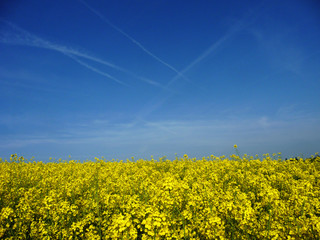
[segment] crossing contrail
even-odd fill
[[[131,41],[137,46],[150,56],[167,67],[173,71],[185,80],[189,82],[191,81],[179,71],[171,65],[158,57],[147,49],[139,42],[136,40],[131,36],[115,25],[103,15],[95,9],[88,4],[88,3],[83,0],[78,0],[83,4],[92,12],[111,27],[120,33]]]
[[[221,47],[226,41],[243,28],[237,25],[236,27],[235,27],[210,46],[195,59],[180,72],[184,73],[188,71],[208,56],[214,51]],[[149,106],[142,110],[140,114],[137,119],[143,119],[154,111],[162,106],[169,98],[173,96],[173,92],[163,95],[162,93],[158,99],[155,98],[154,101],[149,103]],[[171,85],[175,83],[180,77],[178,74],[170,80],[165,86],[165,87],[169,89]]]
[[[183,75],[197,64],[207,57],[215,51],[219,49],[223,44],[235,35],[241,31],[245,29],[253,23],[254,23],[259,14],[258,10],[262,8],[264,1],[262,1],[254,11],[248,15],[243,17],[243,19],[234,24],[224,35],[214,42],[204,51],[188,65],[178,74],[169,81],[164,87],[168,88],[179,79],[181,74]],[[150,103],[149,101],[149,105],[140,111],[140,116],[139,114],[136,121],[143,119],[160,107],[171,97],[173,96],[173,92],[165,94],[161,94],[160,97],[155,97]],[[78,0],[81,1],[83,0]]]
[[[242,23],[237,23],[232,29],[219,39],[215,42],[202,53],[195,59],[186,67],[180,72],[183,73],[183,74],[188,71],[192,68],[197,64],[207,57],[213,52],[217,50],[222,45],[230,38],[245,27]],[[178,80],[180,76],[178,75],[176,75],[176,76],[172,78],[166,86],[168,87]]]

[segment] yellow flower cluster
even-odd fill
[[[164,158],[159,159],[118,162],[98,159],[94,162],[64,161],[47,163],[39,162],[27,162],[23,158],[13,154],[10,161],[0,159],[0,239],[186,239],[320,239],[320,157],[316,156],[312,159],[299,159],[292,161],[286,161],[265,155],[260,159],[245,155],[241,158],[237,155],[232,155],[228,158],[212,156],[201,159],[190,158],[186,155],[171,161]]]

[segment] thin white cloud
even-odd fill
[[[173,71],[180,77],[181,77],[187,81],[190,81],[183,73],[179,71],[171,65],[163,60],[161,59],[153,53],[151,52],[139,42],[136,40],[131,36],[115,25],[108,19],[103,15],[83,0],[78,0],[83,4],[92,12],[111,27],[120,33],[131,41],[137,46],[150,56]]]
[[[306,118],[289,122],[279,119],[275,119],[265,116],[242,119],[201,120],[191,121],[155,121],[143,122],[134,128],[129,128],[122,124],[116,124],[107,122],[103,122],[98,124],[90,124],[96,120],[90,120],[83,126],[76,126],[74,123],[64,127],[62,133],[53,132],[4,136],[0,141],[0,148],[4,154],[14,149],[18,151],[21,149],[38,149],[40,145],[46,145],[56,149],[55,154],[59,155],[61,151],[76,149],[79,155],[83,150],[87,155],[89,150],[94,154],[103,153],[108,153],[110,157],[118,157],[112,154],[122,154],[122,156],[136,156],[139,154],[149,155],[150,154],[172,154],[177,151],[178,154],[187,153],[206,155],[220,153],[225,154],[232,149],[233,144],[237,144],[240,148],[241,153],[256,154],[279,152],[280,151],[285,154],[298,154],[302,152],[313,154],[317,149],[316,141],[319,141],[319,118],[315,119],[310,119]],[[114,151],[111,155],[110,151]]]
[[[303,19],[297,23],[290,26],[282,27],[281,30],[274,29],[270,30],[261,28],[254,28],[248,29],[248,32],[255,38],[261,49],[264,51],[269,63],[277,67],[278,71],[265,77],[273,77],[280,74],[285,72],[289,72],[299,77],[303,78],[304,76],[303,64],[311,58],[320,54],[320,49],[315,49],[311,52],[306,52],[304,47],[303,47],[294,41],[292,41],[292,38],[297,35],[298,32],[305,27],[308,23],[307,19]]]
[[[171,90],[167,88],[157,82],[147,78],[141,77],[137,77],[142,81],[143,81],[147,83],[163,89],[167,91],[169,91]]]
[[[152,122],[141,119],[142,122],[146,124],[146,127],[155,127],[160,129],[169,133],[177,135],[175,134],[177,134],[174,130],[174,129],[168,127],[163,124],[160,123],[160,124],[156,122]]]
[[[27,84],[21,81],[22,82],[18,81],[12,82],[14,81],[8,81],[1,79],[0,81],[1,85],[3,85],[15,88],[22,88],[30,90],[43,91],[53,93],[59,93],[63,92],[67,93],[68,92],[64,89],[59,89],[55,87],[44,87],[37,85]],[[1,72],[0,75],[1,77]]]

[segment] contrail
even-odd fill
[[[201,54],[193,61],[180,72],[184,73],[188,71],[193,67],[204,59],[211,53],[216,50],[226,41],[238,31],[241,29],[235,28],[233,30],[226,34],[217,41],[215,42]],[[147,116],[160,107],[172,96],[173,96],[173,93],[172,93],[164,95],[162,93],[161,96],[158,100],[154,100],[154,102],[149,105],[150,107],[142,111],[141,115],[139,115],[138,119],[140,120]],[[180,78],[180,74],[179,76],[178,74],[170,80],[164,87],[168,88]]]
[[[67,53],[88,59],[93,61],[110,67],[120,71],[128,73],[127,72],[127,70],[115,65],[111,63],[100,59],[89,55],[74,49],[68,47],[57,45],[48,41],[45,40],[25,30],[10,22],[1,20],[19,32],[23,33],[23,38],[17,34],[15,39],[9,36],[2,36],[1,41],[5,43],[12,44],[26,45],[35,47],[48,49],[53,50],[55,50],[59,52]]]
[[[237,24],[232,30],[227,33],[217,41],[215,42],[201,54],[193,61],[186,67],[180,72],[183,74],[188,71],[208,56],[214,51],[218,49],[221,45],[238,32],[242,30],[244,27],[245,26],[241,24]],[[167,87],[171,85],[176,81],[179,79],[180,75],[176,75],[175,77],[171,79],[167,85],[166,84]]]
[[[93,67],[73,56],[77,56],[92,60],[97,62],[102,63],[118,70],[121,70],[121,68],[109,63],[88,55],[81,53],[78,51],[62,46],[57,45],[50,42],[42,39],[30,33],[25,30],[20,28],[12,23],[6,22],[10,26],[24,34],[24,38],[18,35],[17,34],[15,39],[8,39],[1,37],[0,41],[5,43],[25,45],[35,47],[48,49],[57,51],[71,58],[81,65],[85,67],[94,72],[104,76],[120,84],[128,86],[121,81],[112,76]]]
[[[190,80],[179,71],[171,65],[166,62],[158,57],[147,49],[139,42],[132,37],[121,29],[115,25],[103,15],[88,4],[83,0],[78,0],[83,4],[91,11],[96,15],[102,20],[105,22],[111,27],[117,31],[130,40],[137,46],[150,56],[167,67],[173,71],[181,77],[187,81],[190,82]]]
[[[114,77],[110,75],[109,74],[99,70],[87,64],[70,54],[64,53],[64,54],[72,59],[81,65],[82,65],[87,68],[93,71],[94,72],[106,77],[107,77],[113,80],[122,85],[127,86],[128,86],[128,85]]]
[[[2,21],[14,29],[23,34],[22,36],[18,34],[10,34],[2,33],[0,36],[0,42],[8,44],[22,45],[34,47],[47,49],[57,51],[71,58],[83,66],[99,74],[109,78],[123,85],[129,86],[128,85],[106,73],[99,70],[87,64],[75,57],[75,56],[84,58],[101,64],[110,67],[114,69],[125,73],[139,80],[149,84],[160,88],[165,89],[162,85],[156,82],[146,78],[138,76],[130,71],[111,63],[71,48],[55,44],[41,38],[21,28],[10,22],[6,21],[0,19]]]
[[[188,71],[208,56],[214,51],[221,47],[225,42],[239,32],[243,30],[248,27],[248,26],[254,22],[258,14],[258,11],[253,11],[253,16],[246,16],[241,20],[243,21],[238,21],[230,30],[217,41],[215,42],[187,66],[179,73],[183,74]],[[163,105],[173,94],[172,93],[164,95],[162,94],[157,100],[155,97],[153,103],[150,103],[149,108],[142,109],[141,113],[137,118],[135,122],[140,119],[140,120],[144,118]],[[165,87],[168,88],[180,78],[180,74],[178,74],[170,80]],[[256,10],[259,10],[263,5],[264,4],[260,4]],[[247,17],[252,17],[251,21],[246,21]]]

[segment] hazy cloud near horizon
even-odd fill
[[[297,144],[306,144],[306,150],[316,148],[320,139],[317,133],[320,129],[319,118],[302,118],[282,120],[271,119],[265,116],[257,118],[247,119],[203,120],[183,121],[145,122],[134,127],[129,124],[114,124],[98,119],[85,123],[75,124],[69,124],[68,128],[62,129],[54,134],[39,132],[33,135],[27,132],[23,134],[18,133],[1,141],[1,150],[7,150],[23,149],[30,158],[33,152],[44,146],[48,149],[65,148],[62,154],[54,157],[65,157],[68,153],[84,161],[84,155],[92,159],[96,156],[104,156],[108,159],[114,158],[125,159],[133,155],[139,158],[148,158],[152,155],[159,157],[165,154],[169,158],[174,158],[176,152],[187,153],[191,156],[199,157],[208,156],[212,154],[216,155],[233,154],[233,144],[238,144],[240,150],[251,155],[282,152],[283,157],[297,156],[305,153],[290,149]],[[21,120],[4,118],[0,123],[0,125],[13,125],[26,122]],[[104,148],[104,152],[96,152],[91,149]],[[161,148],[166,149],[166,154],[157,150]],[[30,120],[38,126],[46,126]],[[46,160],[45,155],[40,155],[42,160]],[[120,150],[126,148],[125,154]],[[55,150],[51,150],[53,155]]]

